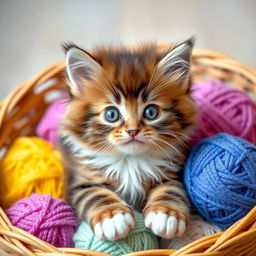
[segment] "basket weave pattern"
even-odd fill
[[[6,150],[15,138],[23,135],[30,136],[35,135],[35,128],[54,96],[58,93],[65,89],[66,84],[64,71],[65,67],[65,62],[59,62],[50,66],[32,78],[18,86],[5,100],[0,103],[0,156],[4,154]],[[127,254],[126,256],[149,256],[168,255],[177,256],[181,255],[186,256],[256,256],[256,207],[254,207],[248,215],[233,225],[224,232],[215,234],[198,240],[184,247],[177,251],[173,250],[151,250]],[[252,96],[256,95],[256,69],[241,63],[225,55],[212,51],[195,49],[193,52],[192,73],[195,81],[204,80],[208,78],[218,79],[227,82],[234,87],[242,89]],[[71,248],[57,248],[12,225],[0,206],[0,252],[4,255],[43,256],[63,255],[72,256],[92,255],[103,256],[109,256],[109,254],[87,250]]]

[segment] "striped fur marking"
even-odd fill
[[[93,166],[102,169],[106,177],[116,179],[119,181],[119,187],[116,192],[123,198],[127,198],[127,194],[129,194],[130,203],[134,202],[137,198],[144,198],[145,194],[144,188],[143,184],[149,179],[155,181],[155,183],[161,183],[161,180],[164,178],[168,179],[164,173],[164,169],[172,167],[175,171],[177,169],[177,165],[171,163],[167,159],[161,158],[159,156],[148,154],[135,155],[121,154],[116,155],[104,154],[97,152],[89,151],[91,150],[85,148],[75,136],[68,132],[65,137],[65,141],[70,147],[71,152],[76,155],[80,157],[80,163]]]

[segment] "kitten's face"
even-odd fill
[[[178,145],[182,145],[186,139],[194,124],[196,109],[189,93],[190,80],[189,71],[191,48],[191,42],[186,42],[166,52],[162,52],[153,45],[148,45],[132,51],[127,49],[118,50],[101,48],[95,51],[93,58],[80,49],[71,46],[67,53],[67,67],[71,88],[72,98],[63,122],[65,128],[75,133],[89,150],[105,153],[111,153],[140,154],[148,152],[161,155],[169,155],[171,151],[177,153]]]

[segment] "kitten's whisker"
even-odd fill
[[[102,150],[101,153],[105,153],[109,148],[113,147],[114,149],[114,146],[108,143],[108,144],[103,145],[103,147],[102,147],[98,150]],[[106,143],[108,142],[103,142]],[[98,152],[98,151],[97,150],[97,152]]]
[[[100,142],[97,144],[96,143],[96,147],[98,144],[101,144],[105,142],[101,139],[96,139],[94,140],[93,141],[93,145],[95,145],[95,141],[96,142]]]
[[[190,139],[192,139],[190,137],[182,133],[174,131],[171,131],[171,134],[176,134],[185,138],[189,140]],[[161,132],[163,132],[168,134],[169,132],[170,134],[170,130],[162,128],[158,130]]]
[[[164,135],[162,136],[167,135],[174,137],[175,138],[176,138],[179,143],[183,146],[187,148],[188,148],[187,144],[180,138],[176,135],[173,133],[166,132],[162,132],[160,131],[159,135]]]
[[[186,135],[179,132],[176,132],[174,131],[172,132],[178,135],[182,136],[187,139],[190,140],[188,139],[192,139],[190,137]]]
[[[98,149],[92,152],[96,153],[100,153],[98,152],[103,153],[107,150],[108,145],[105,144],[103,145]]]
[[[167,158],[171,164],[172,162],[170,155],[167,153],[167,151],[162,148],[157,142],[156,143],[153,137],[153,139],[152,143],[153,141],[152,145],[155,146],[156,146],[162,150],[160,151],[162,151],[166,154]]]
[[[110,144],[106,144],[102,146],[99,150],[103,151],[101,152],[103,153],[107,151],[111,146]]]
[[[93,152],[97,153],[104,145],[102,145],[100,148],[95,151],[95,149]],[[95,146],[96,146],[100,145],[104,143],[103,141],[94,145]],[[77,155],[78,158],[82,158],[85,156],[81,155]]]
[[[95,146],[96,146],[96,147],[101,145],[105,145],[105,142],[99,142],[99,143],[92,145]]]
[[[157,140],[167,145],[173,149],[175,150],[179,157],[183,160],[183,157],[180,151],[172,145],[164,140],[163,140],[159,138],[154,138]]]
[[[188,146],[184,143],[185,142],[181,140],[177,135],[173,134],[161,133],[162,135],[166,135],[164,134],[172,136],[176,139],[177,139],[177,140],[182,146],[186,147]]]
[[[102,144],[102,146],[93,152],[96,153],[100,151],[102,151],[104,153],[111,145],[110,144],[106,144],[106,143],[107,142],[103,141],[97,144],[96,145],[96,146]]]

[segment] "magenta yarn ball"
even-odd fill
[[[209,80],[204,82],[197,82],[192,85],[192,96],[200,109],[200,113],[197,118],[198,122],[198,127],[195,131],[192,137],[191,146],[195,145],[203,139],[223,132],[235,136],[240,137],[256,145],[256,104],[247,94],[247,93],[241,90],[233,88],[223,82],[215,80]]]
[[[53,245],[57,247],[74,247],[73,236],[78,226],[78,222],[71,208],[64,200],[53,198],[49,195],[32,194],[29,198],[25,198],[17,202],[10,207],[6,212],[13,225],[18,227]]]
[[[48,108],[44,115],[40,121],[36,129],[36,135],[46,140],[54,145],[58,144],[57,143],[57,137],[60,120],[66,109],[68,96],[65,94],[55,100]]]

